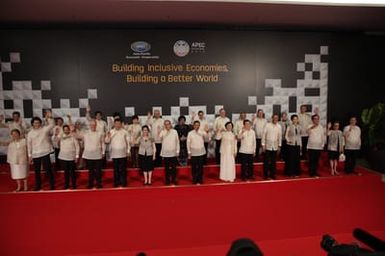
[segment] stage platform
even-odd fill
[[[0,255],[102,255],[106,256],[135,255],[142,250],[150,256],[177,255],[225,255],[232,241],[238,238],[247,237],[256,241],[266,256],[283,255],[313,256],[326,255],[320,248],[319,244],[322,234],[329,233],[342,242],[353,241],[351,233],[354,228],[361,227],[385,239],[385,184],[381,175],[361,167],[356,168],[360,175],[347,175],[331,176],[326,161],[322,162],[319,179],[308,177],[306,163],[303,163],[304,172],[299,178],[293,179],[285,178],[282,174],[283,163],[279,163],[277,180],[264,181],[261,177],[262,164],[255,164],[256,181],[243,182],[238,179],[233,183],[223,183],[218,180],[219,167],[215,165],[208,165],[205,170],[205,184],[198,186],[191,184],[191,176],[189,167],[180,167],[178,176],[179,186],[164,186],[164,174],[161,168],[154,171],[154,184],[150,187],[143,187],[140,173],[136,170],[129,169],[129,188],[112,188],[112,173],[110,169],[104,171],[104,189],[86,190],[87,172],[79,171],[79,190],[59,190],[63,185],[62,172],[57,173],[57,191],[44,190],[39,192],[11,192],[15,185],[9,178],[6,166],[1,167],[0,182],[0,228]],[[29,184],[33,187],[33,172]]]

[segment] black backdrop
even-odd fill
[[[124,107],[134,106],[136,114],[144,115],[154,106],[163,106],[163,114],[170,114],[170,106],[179,106],[179,97],[189,97],[191,105],[207,105],[207,113],[214,113],[214,105],[224,105],[229,112],[237,113],[241,111],[254,112],[256,107],[248,105],[248,96],[258,96],[258,104],[264,104],[264,96],[271,95],[271,89],[265,87],[265,79],[281,79],[283,88],[296,87],[296,80],[303,78],[303,74],[296,71],[297,62],[304,62],[304,54],[317,54],[324,45],[329,46],[329,56],[322,56],[321,61],[329,63],[328,84],[328,118],[346,120],[348,115],[360,113],[361,109],[379,101],[384,101],[384,80],[385,36],[368,36],[361,34],[317,32],[245,31],[237,30],[179,30],[163,29],[157,30],[95,29],[21,30],[0,30],[0,54],[2,62],[9,61],[9,52],[21,52],[21,63],[12,64],[12,72],[2,72],[3,90],[12,90],[12,81],[31,80],[33,89],[39,89],[41,80],[51,80],[51,91],[43,91],[43,98],[52,99],[52,108],[60,108],[59,98],[71,99],[71,107],[79,107],[78,98],[87,98],[87,88],[97,88],[98,98],[89,100],[93,109],[100,109],[109,114],[118,111],[124,114]],[[145,83],[126,83],[125,78],[126,73],[113,73],[110,66],[113,64],[134,63],[138,65],[155,63],[168,64],[213,64],[228,65],[229,72],[219,74],[219,81],[211,83],[165,83],[156,85]],[[151,56],[159,56],[159,59],[128,60],[125,56],[133,56],[129,45],[136,41],[145,41],[151,44]],[[177,57],[172,50],[176,40],[205,43],[204,52],[192,52],[184,57]],[[33,113],[27,105],[25,112],[27,117]],[[186,110],[182,108],[180,112],[185,114]],[[84,108],[79,112],[84,115]]]

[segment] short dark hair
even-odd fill
[[[204,113],[201,109],[199,112],[198,110],[198,115],[202,113],[203,115]]]
[[[31,120],[31,124],[32,126],[34,122],[37,121],[38,121],[41,125],[42,121],[40,117],[33,117]]]
[[[119,118],[115,118],[117,119],[114,119],[114,123],[117,122],[123,123],[121,122],[123,121]]]
[[[62,128],[64,131],[65,128],[69,128],[70,129],[69,125],[65,124],[65,126],[64,124]]]
[[[244,126],[246,123],[247,122],[251,123],[250,120],[246,119],[245,119],[243,122]]]
[[[63,123],[64,121],[62,117],[59,117],[55,118],[56,123],[58,120],[61,120]]]
[[[141,130],[143,131],[145,129],[149,130],[149,126],[145,125],[143,126],[142,126]]]
[[[20,131],[17,129],[12,129],[11,131],[11,135],[13,132],[19,133],[17,134],[21,135]]]
[[[102,112],[100,111],[95,111],[95,116],[98,114],[102,115]]]
[[[226,122],[225,127],[226,127],[230,124],[231,124],[233,128],[233,124],[230,120],[229,122]]]
[[[138,115],[133,115],[131,119],[134,120],[135,119],[139,120],[139,119]]]
[[[12,117],[14,115],[18,115],[16,116],[20,117],[20,112],[19,111],[15,111],[12,113]]]
[[[317,116],[319,119],[319,115],[317,114],[313,114],[315,115],[312,115],[311,119],[314,120]]]
[[[291,120],[293,120],[296,116],[298,119],[298,115],[297,114],[293,114],[292,116],[291,114]]]
[[[196,123],[200,124],[200,121],[197,120],[193,122],[193,125],[197,124]]]
[[[181,116],[179,116],[178,121],[179,122],[183,119],[185,121],[186,121],[186,117],[183,115]]]

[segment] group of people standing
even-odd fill
[[[56,169],[64,168],[65,180],[64,189],[77,189],[76,169],[85,164],[88,170],[88,188],[102,188],[102,170],[105,166],[107,150],[113,162],[114,176],[113,182],[114,187],[127,187],[127,161],[130,156],[133,167],[139,167],[143,173],[144,185],[152,185],[152,172],[155,167],[165,165],[165,185],[177,184],[177,165],[185,166],[190,160],[193,184],[203,184],[203,168],[207,161],[208,145],[210,141],[215,140],[215,159],[220,168],[219,180],[232,183],[236,177],[236,162],[241,163],[241,180],[254,180],[254,160],[259,161],[263,155],[263,179],[276,179],[276,161],[279,156],[285,161],[284,175],[292,177],[299,176],[301,171],[300,160],[308,157],[309,165],[309,176],[318,177],[318,164],[321,152],[327,143],[327,147],[332,175],[337,175],[337,162],[343,152],[346,156],[345,173],[354,173],[355,162],[361,143],[361,133],[355,117],[350,118],[350,124],[341,131],[339,122],[329,123],[325,130],[320,123],[318,114],[310,115],[305,106],[301,106],[299,114],[294,114],[289,119],[287,113],[274,114],[269,122],[260,109],[250,121],[243,112],[234,125],[226,115],[225,109],[221,109],[213,124],[209,124],[202,110],[191,117],[191,124],[187,124],[184,116],[178,117],[178,123],[173,127],[171,121],[162,119],[159,109],[149,113],[145,125],[142,126],[138,116],[133,116],[131,124],[125,125],[119,113],[115,113],[110,125],[103,120],[101,111],[96,111],[93,118],[90,113],[91,109],[87,108],[87,125],[85,129],[79,122],[73,123],[68,115],[68,124],[64,124],[63,118],[57,118],[55,122],[50,111],[46,111],[43,120],[38,117],[32,118],[29,132],[18,112],[14,112],[12,121],[2,125],[10,128],[11,140],[0,143],[8,146],[7,160],[11,167],[12,178],[17,180],[17,191],[21,191],[22,183],[27,191],[27,179],[29,164],[33,163],[35,174],[35,190],[41,190],[41,166],[45,170],[49,178],[50,190],[55,189],[55,175],[51,164],[50,155],[55,152]]]

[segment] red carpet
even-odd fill
[[[154,186],[142,188],[138,172],[130,171],[130,187],[126,189],[112,189],[44,192],[0,193],[0,255],[134,255],[139,251],[146,251],[150,255],[224,255],[232,240],[245,236],[254,239],[266,255],[325,255],[319,247],[319,242],[323,233],[333,234],[343,242],[352,241],[351,232],[355,227],[365,228],[385,239],[385,209],[384,205],[385,185],[381,180],[381,176],[361,168],[362,176],[329,176],[327,168],[323,168],[321,179],[311,179],[303,175],[301,179],[288,180],[279,175],[277,181],[258,181],[247,183],[222,184],[217,181],[218,169],[212,166],[207,172],[206,185],[198,186],[191,186],[187,168],[181,169],[179,179],[181,186],[173,187],[162,187],[163,173],[158,169]],[[4,172],[0,177],[0,191],[8,191],[15,187]],[[86,179],[85,173],[80,175],[80,187],[84,187]],[[108,170],[105,175],[105,181],[111,183],[111,174]],[[63,184],[58,173],[58,188]],[[260,165],[256,172],[260,176]]]

